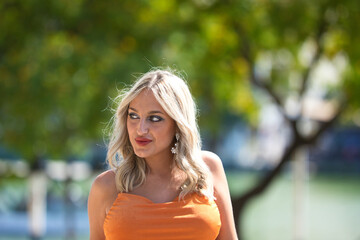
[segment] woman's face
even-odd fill
[[[140,157],[148,159],[151,158],[167,158],[171,157],[171,149],[176,129],[175,121],[168,115],[157,101],[151,90],[145,89],[129,104],[127,123],[127,129],[130,141],[136,155]]]

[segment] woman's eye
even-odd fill
[[[151,116],[149,117],[150,121],[155,122],[159,122],[163,120],[164,119],[159,116]]]
[[[134,113],[129,113],[128,115],[130,119],[138,119],[139,117]]]

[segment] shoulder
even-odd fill
[[[101,173],[95,178],[94,183],[94,184],[98,185],[102,185],[115,184],[115,174],[114,170],[108,170],[106,171]]]
[[[215,201],[218,207],[220,213],[221,223],[221,227],[220,232],[217,239],[237,239],[232,208],[231,199],[226,176],[222,162],[219,156],[214,153],[207,151],[202,151],[202,159],[207,165],[211,173],[213,184]]]
[[[219,156],[216,154],[212,152],[208,151],[202,151],[201,153],[203,161],[206,163],[209,169],[212,173],[215,173],[222,170],[223,168],[222,162]]]
[[[115,174],[113,170],[109,170],[97,175],[92,184],[88,199],[88,214],[90,230],[90,239],[105,239],[103,228],[104,221],[107,213],[116,197],[117,193],[115,179]]]
[[[117,192],[116,187],[115,176],[115,172],[112,170],[108,170],[98,175],[94,180],[92,184],[91,191],[94,195],[108,196],[112,196],[113,195]]]
[[[118,192],[116,188],[115,178],[115,174],[113,170],[107,170],[96,177],[93,182],[91,188],[88,199],[88,204],[89,210],[94,210],[96,209],[101,211],[99,212],[105,213],[111,206],[113,202],[116,198]]]

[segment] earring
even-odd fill
[[[175,146],[171,148],[171,152],[174,154],[177,154],[178,152],[178,145],[180,137],[180,134],[178,133],[175,134],[176,142],[174,145]]]

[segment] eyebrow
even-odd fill
[[[158,110],[154,110],[147,113],[150,114],[163,114],[164,116],[164,113]],[[129,109],[133,111],[138,112],[135,108],[129,107]]]

